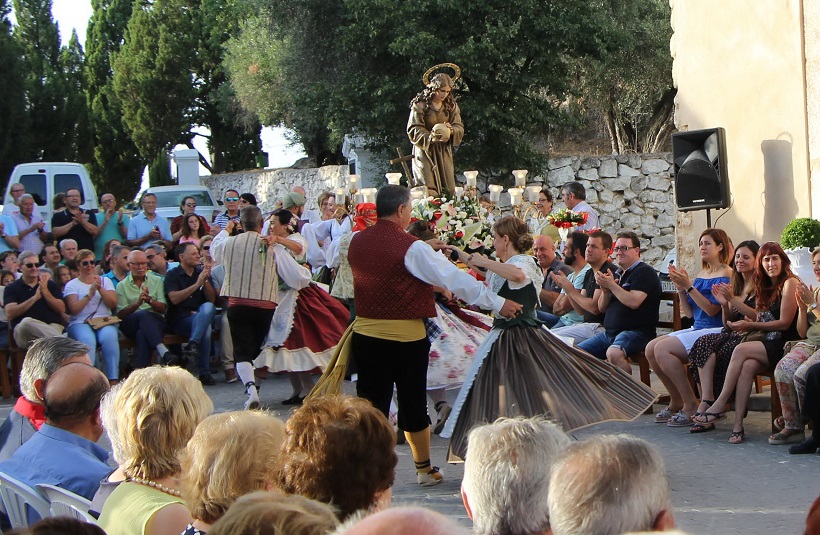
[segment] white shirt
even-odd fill
[[[331,248],[329,247],[346,233],[351,231],[352,227],[350,217],[345,217],[341,223],[334,219],[305,224],[301,232],[308,242],[307,261],[316,272],[324,266],[329,264],[326,257],[326,252]],[[324,246],[320,248],[318,244],[321,240]]]
[[[599,228],[599,217],[597,212],[585,201],[580,201],[572,210],[573,212],[580,213],[585,212],[589,214],[586,224],[576,227],[574,227],[570,230],[577,231],[586,231],[595,228]]]
[[[304,288],[310,284],[311,280],[311,273],[306,267],[299,265],[293,257],[285,250],[284,246],[278,244],[274,246],[276,254],[274,255],[278,277],[286,283],[290,287],[297,290]],[[222,256],[226,240],[231,236],[223,229],[212,241],[210,252],[213,259],[216,263],[221,264],[223,260]]]
[[[87,319],[92,318],[105,317],[111,315],[111,309],[106,306],[101,300],[101,296],[99,292],[95,292],[86,305],[78,314],[70,316],[69,325],[84,323]],[[91,285],[82,282],[79,278],[75,278],[67,283],[63,292],[64,296],[75,295],[79,298],[86,296],[89,292]],[[101,277],[102,283],[102,289],[105,291],[115,291],[111,278]]]
[[[483,284],[470,275],[460,270],[443,255],[438,253],[426,242],[419,240],[411,244],[405,256],[405,267],[412,275],[429,284],[442,287],[447,289],[466,302],[499,313],[505,302],[505,299],[493,293]]]

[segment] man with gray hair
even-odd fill
[[[575,227],[574,230],[583,232],[599,228],[599,215],[586,201],[586,193],[585,188],[581,182],[573,181],[563,185],[561,191],[562,199],[567,207],[571,210],[578,213],[588,213],[588,218],[585,224]]]
[[[10,214],[16,225],[18,232],[19,243],[16,249],[21,250],[31,250],[38,254],[43,250],[44,243],[47,239],[47,234],[45,230],[46,224],[39,214],[35,206],[35,201],[32,195],[26,193],[19,196],[19,209]]]
[[[180,265],[178,262],[169,262],[167,259],[167,254],[165,248],[157,243],[155,243],[144,248],[145,253],[148,260],[148,268],[152,271],[160,276],[164,279],[168,271]]]
[[[548,495],[551,528],[554,535],[618,535],[631,532],[674,530],[675,522],[672,510],[669,485],[662,456],[657,448],[644,440],[627,435],[607,435],[594,437],[569,447],[553,466]]]
[[[60,252],[63,258],[63,260],[59,263],[64,265],[66,261],[73,260],[76,256],[78,252],[78,244],[76,240],[69,238],[59,241]]]
[[[38,255],[31,251],[24,251],[19,256],[20,268],[23,276],[7,286],[4,292],[5,308],[16,344],[24,349],[37,339],[50,336],[58,336],[62,334],[65,321],[63,317],[66,310],[62,292],[55,281],[39,272]]]
[[[414,535],[418,534],[433,535],[467,535],[470,531],[459,526],[445,516],[440,513],[419,507],[403,506],[405,507],[392,507],[367,515],[362,518],[356,515],[334,531],[332,535],[379,535],[388,533],[392,535]]]
[[[20,375],[19,384],[22,393],[6,420],[0,426],[0,461],[10,458],[17,449],[37,432],[45,421],[43,386],[53,373],[63,365],[76,362],[91,365],[91,361],[88,355],[89,348],[83,344],[67,337],[54,336],[37,340],[29,349],[24,360]]]
[[[469,435],[469,450],[465,461],[461,492],[464,506],[473,523],[473,532],[482,535],[532,535],[549,533],[550,521],[547,499],[551,468],[555,459],[571,441],[558,425],[540,417],[528,418],[501,418],[492,423],[473,428]]]

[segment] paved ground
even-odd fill
[[[574,434],[577,439],[603,433],[627,433],[647,439],[663,451],[672,488],[676,519],[680,528],[694,534],[802,533],[808,507],[820,492],[820,457],[812,455],[790,456],[784,446],[769,446],[766,442],[770,426],[769,412],[752,412],[746,422],[747,443],[732,446],[725,441],[731,430],[731,423],[719,422],[717,431],[693,436],[685,429],[674,429],[653,423],[652,416],[645,415],[634,422],[600,424]],[[443,465],[447,446],[444,440],[433,436],[433,463],[442,466],[446,480],[437,487],[423,489],[416,484],[409,445],[397,446],[399,461],[394,496],[394,504],[417,504],[433,508],[469,527],[470,523],[461,504],[459,488],[463,470],[460,465]],[[261,392],[262,403],[281,418],[287,418],[289,411],[278,403],[291,395],[287,378],[275,377],[264,381]],[[243,388],[237,383],[229,385],[221,383],[208,389],[218,412],[241,409],[244,401]],[[0,417],[5,418],[11,407],[10,401],[0,405]]]

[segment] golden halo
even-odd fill
[[[453,76],[451,77],[454,84],[461,76],[461,68],[457,65],[453,63],[443,63],[434,66],[428,69],[424,74],[422,80],[425,86],[429,85],[430,81],[429,79],[431,74],[436,70],[442,68],[449,68],[453,70]]]

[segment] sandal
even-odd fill
[[[715,429],[715,423],[709,423],[707,424],[703,423],[696,423],[690,427],[689,432],[694,434],[695,433],[702,433],[710,431]]]
[[[707,409],[713,405],[714,404],[714,400],[707,400],[703,399],[705,400],[701,400],[701,403],[707,405]],[[693,415],[693,419],[696,417],[702,416],[705,412],[705,410],[702,414],[700,411],[696,411]]]
[[[689,427],[693,425],[694,421],[681,410],[676,413],[667,423],[667,426],[672,427]]]
[[[660,411],[654,418],[655,423],[661,424],[666,423],[673,417],[673,413],[669,407],[666,407]]]
[[[774,419],[772,423],[773,427],[779,431],[780,431],[784,430],[785,426],[785,421],[783,416],[778,416],[778,417]]]
[[[770,436],[767,442],[771,445],[778,445],[802,443],[805,439],[805,432],[796,430],[784,429]]]
[[[698,423],[707,424],[715,422],[726,418],[726,411],[722,411],[717,413],[713,413],[706,411],[702,415],[692,418]]]
[[[740,431],[736,432],[732,432],[728,440],[728,443],[733,444],[741,444],[745,439],[745,429],[741,429]]]

